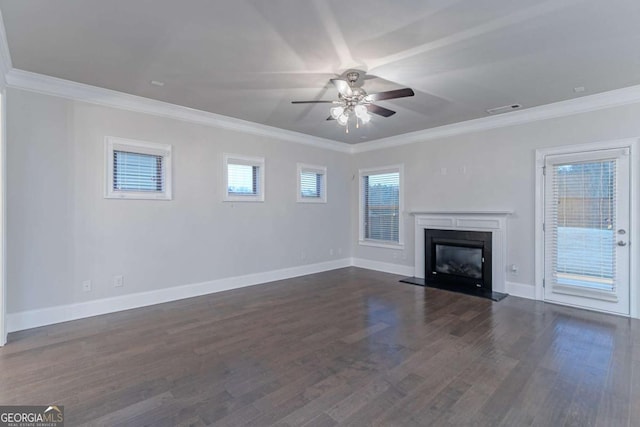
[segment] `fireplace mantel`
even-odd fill
[[[462,230],[473,231],[490,231],[492,235],[493,258],[492,263],[493,291],[506,293],[506,271],[507,229],[506,225],[507,217],[515,212],[507,210],[467,210],[463,211],[445,210],[416,210],[409,213],[414,216],[415,222],[414,234],[415,238],[415,271],[414,276],[418,278],[425,278],[424,229]]]

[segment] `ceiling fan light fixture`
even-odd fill
[[[332,107],[330,110],[330,114],[332,118],[337,119],[343,114],[344,110],[345,109],[341,106],[335,106],[337,107]]]
[[[354,111],[357,117],[361,119],[366,115],[368,115],[367,109],[365,105],[359,104],[354,107]]]
[[[345,127],[345,132],[349,133],[350,120],[357,128],[371,121],[371,114],[383,117],[389,117],[395,114],[395,111],[376,105],[374,102],[414,96],[414,91],[410,88],[406,88],[391,90],[370,94],[362,87],[366,79],[364,71],[354,70],[349,70],[338,77],[330,79],[338,93],[335,100],[292,101],[293,104],[306,104],[323,103],[334,104],[329,109],[330,116],[327,121],[336,120],[339,125]]]

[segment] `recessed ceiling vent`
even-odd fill
[[[511,111],[518,109],[522,107],[520,104],[513,104],[511,105],[503,106],[490,109],[486,110],[487,112],[488,113],[492,115],[505,113]]]

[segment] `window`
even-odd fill
[[[264,158],[248,157],[230,154],[224,154],[224,201],[264,201]]]
[[[105,198],[172,200],[171,188],[171,153],[172,149],[170,145],[130,140],[108,136],[105,140],[106,163]]]
[[[297,164],[297,169],[298,181],[297,188],[297,202],[323,203],[326,202],[326,167],[301,164]]]
[[[385,168],[360,170],[360,244],[379,246],[399,246],[403,244],[403,224],[399,217],[402,211],[402,189],[403,169],[401,165]]]

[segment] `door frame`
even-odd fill
[[[0,89],[0,346],[4,346],[7,341],[7,323],[6,302],[7,298],[6,261],[6,165],[6,147],[7,143],[6,120],[6,101],[7,95],[6,88]]]
[[[543,301],[544,297],[543,289],[544,267],[544,233],[543,229],[544,213],[544,189],[545,185],[543,170],[545,163],[545,157],[551,155],[568,154],[576,152],[628,148],[630,152],[630,231],[629,235],[630,249],[630,270],[629,274],[630,282],[629,286],[630,318],[640,318],[640,287],[638,283],[640,258],[640,222],[639,218],[640,204],[640,139],[636,138],[616,140],[538,149],[536,151],[535,176],[535,299]]]

